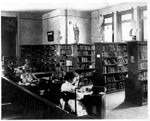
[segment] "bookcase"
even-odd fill
[[[128,78],[126,80],[125,96],[125,100],[128,102],[130,102],[138,105],[142,105],[147,104],[147,91],[148,87],[147,83],[147,42],[145,41],[130,41],[132,42],[128,42]]]
[[[23,64],[25,59],[28,58],[31,60],[32,67],[33,67],[35,72],[40,71],[38,72],[43,71],[54,71],[55,69],[57,57],[58,56],[57,53],[58,45],[21,45],[20,63],[21,65]]]
[[[23,64],[25,59],[29,57],[32,63],[32,67],[36,69],[33,71],[39,71],[37,72],[44,71],[55,71],[56,76],[60,75],[60,73],[65,72],[73,71],[77,71],[84,79],[87,78],[91,77],[92,75],[92,73],[95,69],[95,52],[94,45],[90,44],[55,44],[51,45],[21,45],[21,54],[20,59],[22,64]]]
[[[60,65],[63,71],[68,72],[73,70],[72,61],[72,59],[73,49],[71,44],[61,44],[60,46],[59,44],[60,56],[60,64],[62,65]]]
[[[128,69],[127,68],[128,61],[127,56],[127,44],[125,43],[95,43],[95,60],[96,72],[94,75],[94,81],[95,85],[104,86],[107,88],[107,93],[121,90],[125,88],[125,78],[127,74]]]
[[[84,83],[87,83],[91,82],[91,78],[93,73],[95,70],[95,48],[94,44],[74,44],[73,47],[73,58],[74,56],[73,64],[74,70],[80,74],[81,78],[84,78],[82,79],[86,82]]]

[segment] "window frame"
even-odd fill
[[[104,24],[103,25],[105,29],[105,25],[106,26],[112,25],[112,41],[110,42],[114,42],[114,15],[115,14],[112,13],[104,15]],[[105,23],[105,19],[107,18],[112,18],[112,22],[108,23]],[[104,28],[104,32],[105,34],[105,30]],[[107,41],[105,40],[104,40],[105,42]],[[105,36],[105,35],[104,34],[104,36]]]
[[[131,40],[123,40],[122,37],[122,23],[126,23],[134,21],[133,20],[133,8],[125,11],[122,11],[118,12],[119,23],[119,27],[120,33],[119,31],[120,37],[121,40],[119,41],[124,42],[129,41]],[[126,15],[124,14],[131,14],[131,19],[127,20],[123,20],[122,22],[121,17],[122,15]]]
[[[143,14],[145,10],[146,11],[149,12],[147,10],[147,6],[144,6],[139,8],[139,12],[140,16],[139,14],[141,23],[140,27],[141,31],[142,29],[141,36],[141,41],[147,41],[148,37],[147,39],[144,39],[144,20],[148,20],[146,16],[145,18]]]

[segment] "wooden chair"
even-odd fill
[[[66,110],[76,115],[77,114],[77,110],[76,97],[76,93],[66,92],[61,92],[60,104],[62,109],[65,110]],[[74,99],[75,101],[75,112],[72,111],[68,104],[68,100],[70,99]]]

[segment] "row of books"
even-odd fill
[[[95,58],[95,56],[94,53],[91,57],[91,61],[92,59],[94,62]]]
[[[127,52],[122,51],[118,51],[118,56],[127,56]]]
[[[147,52],[147,45],[139,45],[139,52]]]
[[[81,62],[87,62],[91,61],[91,58],[85,57],[81,57]]]
[[[102,47],[102,51],[127,51],[127,45],[123,45],[109,44],[105,45],[105,43]]]
[[[142,102],[147,102],[148,99],[146,99],[148,98],[143,96],[142,98]]]
[[[148,88],[147,82],[146,84],[145,82],[142,86],[142,92],[147,92]]]
[[[77,58],[77,62],[80,63],[91,62],[91,63],[95,61],[93,60],[92,60],[91,56],[78,56]]]
[[[117,61],[118,66],[126,64],[128,64],[128,59],[127,58],[119,57],[118,56]]]
[[[71,66],[63,66],[62,68],[64,72],[66,72],[73,71],[73,67]]]
[[[108,67],[107,69],[107,73],[113,73],[117,72],[118,68],[116,67]]]
[[[110,65],[117,64],[117,60],[113,58],[109,58],[111,59],[104,59],[103,61],[104,65]]]
[[[125,75],[116,75],[114,76],[106,77],[106,81],[107,83],[114,82],[118,82],[126,80],[125,79]]]
[[[93,84],[91,79],[89,78],[80,78],[79,86],[82,86],[80,87],[87,85]]]
[[[106,84],[106,87],[108,92],[114,90],[118,89],[117,88],[117,83],[110,83]]]
[[[116,45],[115,44],[111,44],[107,45],[104,44],[102,47],[102,51],[116,51]]]
[[[138,76],[138,80],[147,80],[147,71],[143,72],[140,72]]]
[[[116,81],[114,76],[111,77],[106,77],[106,83],[115,82],[117,82],[117,79]]]
[[[60,50],[71,50],[72,49],[71,45],[60,45]]]
[[[105,74],[109,73],[107,74],[112,73],[114,73],[127,72],[128,70],[127,66],[122,66],[114,67],[110,66],[112,67],[108,66],[110,67],[103,67],[103,73]]]
[[[82,51],[78,52],[78,56],[92,56],[92,55],[91,51],[83,51],[81,52]]]
[[[125,81],[126,75],[127,74],[120,74],[114,77],[116,78],[114,79],[118,80]]]
[[[127,51],[127,45],[118,45],[117,47],[117,51]]]
[[[125,87],[125,82],[119,82],[117,85],[117,89],[124,89]]]
[[[47,46],[43,47],[45,46],[41,47],[41,50],[46,51],[54,51],[58,50],[58,47],[56,46],[51,46],[45,47]],[[35,48],[35,50],[36,50],[36,49]]]
[[[118,72],[127,72],[128,70],[127,66],[122,66],[118,67]]]
[[[102,57],[115,57],[120,56],[127,57],[127,52],[119,52],[121,51],[117,52],[115,51],[111,51],[109,52],[102,52]]]
[[[110,68],[108,69],[105,67],[103,67],[103,72],[104,74],[111,73],[115,73],[116,71],[116,69],[112,67],[108,67]]]
[[[33,52],[32,49],[29,49],[25,47],[23,48],[21,48],[21,53],[22,51],[21,55],[23,53],[32,53]]]
[[[108,92],[111,91],[120,89],[124,89],[125,87],[125,82],[120,82],[118,83],[108,83],[106,86]]]
[[[110,77],[106,77],[106,83],[117,82],[121,80],[116,80],[114,76]]]
[[[127,64],[128,63],[128,59],[126,58],[120,57],[122,58],[115,59],[117,58],[113,58],[105,59],[103,61],[104,65],[109,65],[118,64],[118,66],[121,65]]]
[[[147,60],[147,52],[139,52],[139,59],[143,60]]]
[[[30,50],[34,50],[32,51],[37,50],[55,50],[59,47],[56,45],[21,45],[21,49],[27,48],[25,49]]]
[[[58,54],[54,51],[49,52],[47,51],[48,52],[44,51],[43,54],[39,54],[33,53],[33,55],[37,56],[37,55],[50,56],[56,56]]]
[[[30,59],[34,61],[41,61],[39,60],[44,61],[49,61],[47,60],[51,61],[49,60],[54,59],[57,57],[57,54],[41,54],[43,55],[37,54],[38,55],[34,54],[30,54]],[[25,57],[25,59],[28,54],[26,56],[22,56],[22,58]],[[28,55],[28,57],[29,57],[29,56]]]
[[[79,68],[82,69],[86,69],[91,67],[91,64],[84,63],[83,65],[83,63],[79,65]]]
[[[37,54],[52,53],[57,52],[57,49],[53,49],[53,46],[48,48],[49,49],[45,48],[43,47],[45,46],[40,46],[40,48],[34,48],[36,47],[29,45],[25,45],[27,46],[22,46],[21,49],[21,53],[32,54],[34,53]],[[35,44],[35,46],[36,46],[36,45]]]
[[[117,52],[113,51],[109,51],[111,52],[102,52],[102,57],[117,57],[118,56]]]
[[[143,62],[139,64],[139,70],[142,70],[147,69],[147,62]]]
[[[92,76],[93,72],[87,72],[85,73],[81,73],[80,75],[81,77],[85,77]]]
[[[66,50],[68,51],[64,50],[61,50],[60,53],[60,55],[71,55],[72,54],[72,50]]]
[[[78,50],[88,50],[95,49],[91,46],[93,45],[78,45]]]

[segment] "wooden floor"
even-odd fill
[[[106,94],[106,119],[147,119],[148,117],[148,105],[140,106],[139,106],[132,104],[126,103],[124,102],[125,96],[125,91],[121,91],[119,92],[112,93],[110,94]]]

